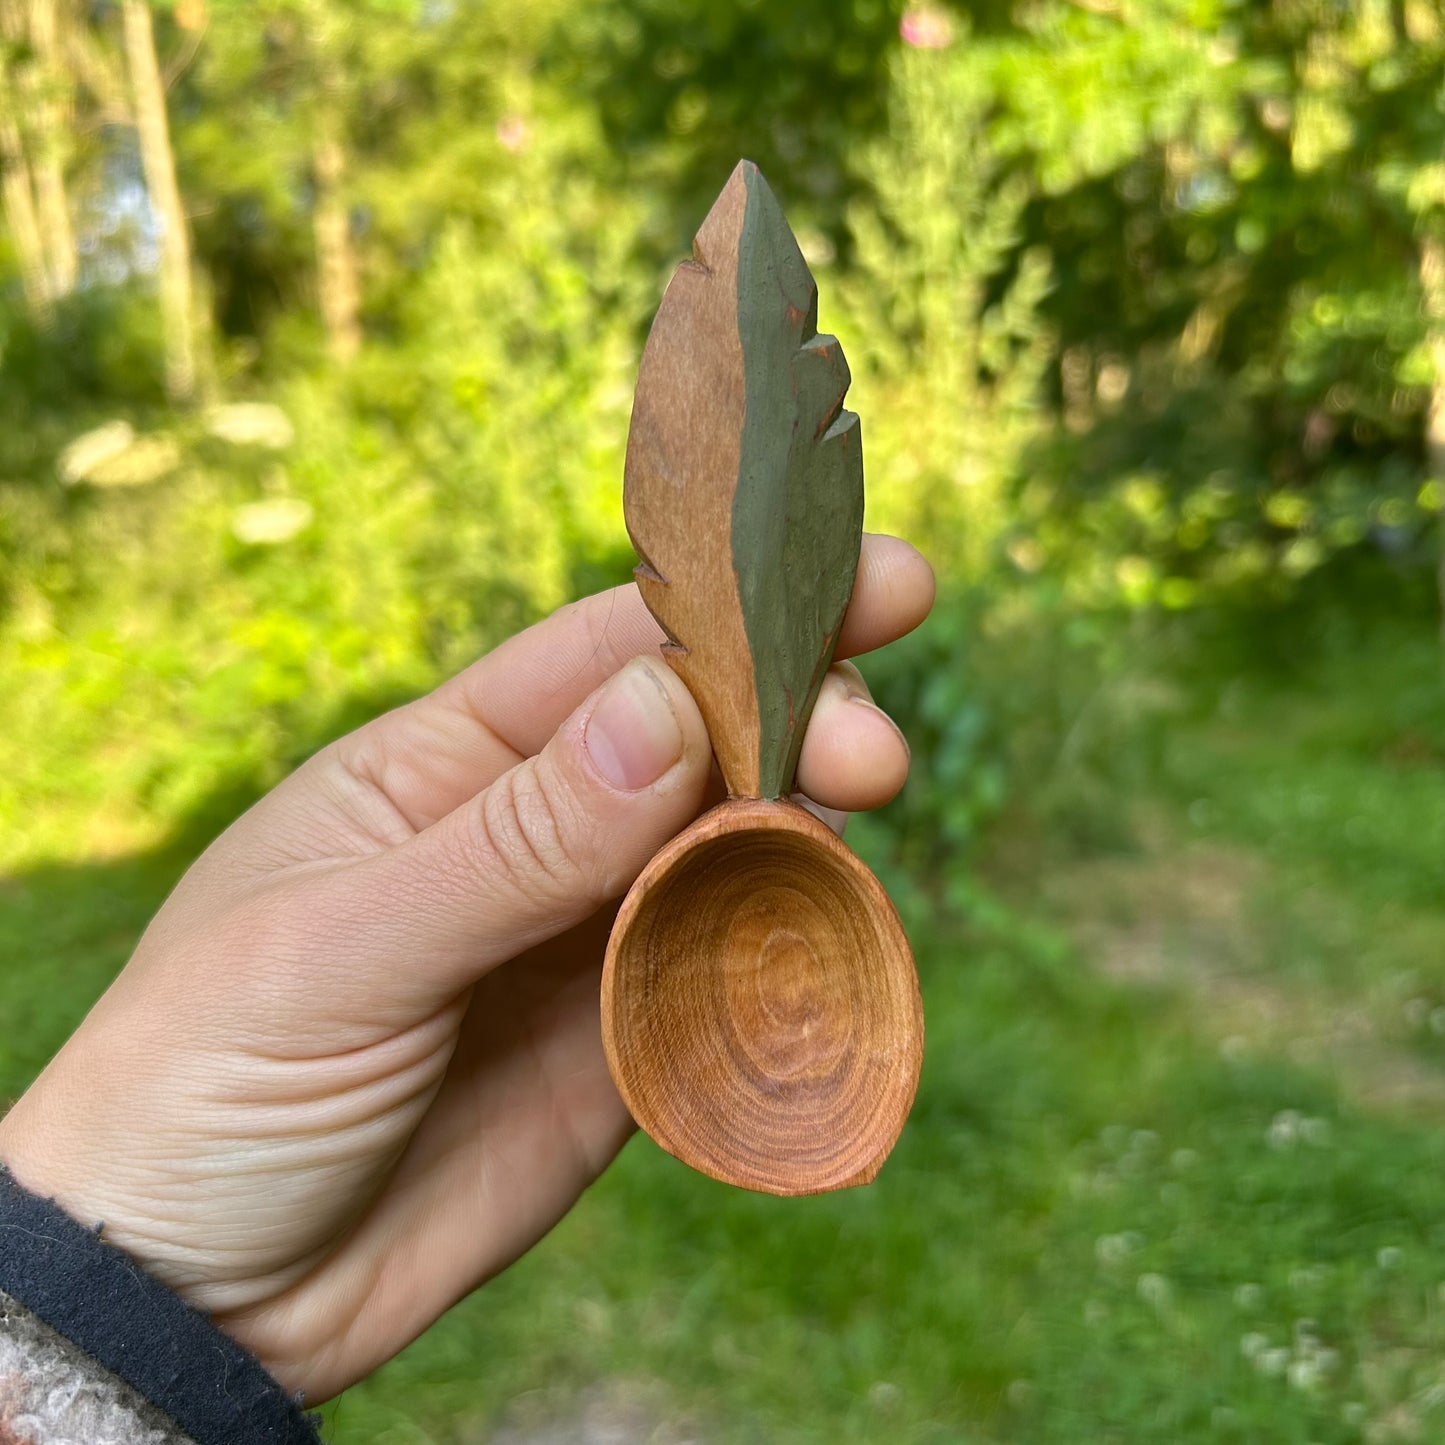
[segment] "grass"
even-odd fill
[[[1117,799],[1131,844],[1057,850],[1023,824],[1003,827],[970,909],[945,916],[904,880],[930,1030],[922,1090],[904,1139],[874,1189],[786,1203],[740,1193],[693,1175],[641,1138],[545,1244],[326,1412],[328,1440],[398,1445],[567,1439],[547,1430],[590,1413],[626,1420],[629,1440],[948,1442],[1289,1442],[1348,1445],[1445,1438],[1445,1130],[1437,1122],[1445,1085],[1445,731],[1438,655],[1422,631],[1358,658],[1317,656],[1289,670],[1219,668],[1188,689],[1142,786]],[[1,1089],[18,1089],[92,1000],[181,866],[174,850],[74,866],[38,865],[0,885]]]

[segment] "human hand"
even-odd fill
[[[613,1158],[633,1127],[606,1071],[598,1017],[599,972],[614,903],[656,851],[700,812],[710,787],[710,752],[702,720],[687,690],[656,655],[661,634],[630,586],[573,604],[501,646],[440,688],[326,747],[235,823],[192,867],[145,933],[130,963],[0,1127],[0,1155],[21,1183],[91,1224],[254,1352],[285,1387],[321,1401],[364,1376],[541,1237]],[[850,811],[887,802],[906,776],[907,746],[846,663],[827,678],[804,743],[797,785],[822,807]],[[868,537],[838,655],[863,653],[907,632],[926,616],[934,591],[928,563],[897,538]]]

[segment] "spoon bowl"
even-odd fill
[[[839,641],[859,566],[863,513],[863,464],[860,419],[843,406],[851,378],[838,339],[817,329],[817,288],[780,206],[755,164],[740,161],[661,298],[640,362],[624,470],[624,516],[637,554],[636,587],[665,636],[661,652],[698,704],[729,797],[662,850],[633,885],[613,926],[602,983],[602,1034],[612,1077],[635,1119],[661,1146],[702,1173],[740,1186],[781,1195],[816,1193],[872,1180],[900,1132],[917,1087],[923,1019],[911,954],[896,913],[873,874],[815,816],[790,801],[805,731]]]
[[[731,799],[705,814],[654,859],[626,897],[610,938],[602,984],[603,1037],[611,1073],[635,1119],[661,1146],[700,1172],[736,1185],[780,1195],[812,1194],[872,1180],[901,1130],[916,1091],[922,1053],[922,1011],[911,952],[893,906],[871,871],[814,815],[790,802]]]

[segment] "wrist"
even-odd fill
[[[27,1391],[39,1375],[49,1375],[51,1404],[62,1413],[53,1433],[40,1439],[143,1439],[158,1445],[189,1439],[199,1445],[239,1439],[272,1440],[281,1445],[313,1445],[317,1435],[298,1407],[259,1362],[196,1310],[101,1237],[101,1230],[85,1227],[54,1203],[27,1190],[5,1169],[0,1167],[0,1229],[7,1243],[0,1257],[0,1354],[16,1354]],[[145,1401],[180,1427],[184,1435],[146,1433],[149,1412]],[[133,1433],[101,1430],[90,1412],[102,1406],[119,1421],[137,1423]],[[56,1388],[58,1371],[88,1387],[86,1395],[67,1402]],[[71,1417],[78,1402],[85,1418]]]

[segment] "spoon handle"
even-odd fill
[[[641,359],[625,464],[624,507],[629,534],[642,561],[635,574],[645,602],[668,636],[663,651],[699,703],[730,795],[774,800],[791,791],[804,731],[832,656],[854,582],[861,543],[863,484],[860,422],[841,406],[851,379],[837,338],[817,333],[817,288],[776,198],[754,163],[741,160],[696,235],[692,260],[679,264],[664,294]]]

